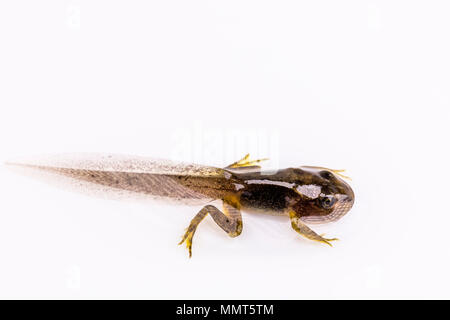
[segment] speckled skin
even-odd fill
[[[197,227],[204,217],[209,213],[220,227],[232,237],[238,236],[242,230],[242,218],[240,214],[240,209],[257,212],[286,215],[290,218],[292,227],[296,232],[309,239],[330,245],[336,238],[325,238],[312,230],[304,223],[321,223],[337,220],[349,211],[354,202],[354,194],[350,186],[335,174],[333,170],[316,167],[288,168],[273,173],[262,172],[256,167],[248,167],[244,166],[235,168],[227,167],[215,177],[209,177],[179,178],[179,182],[185,187],[198,193],[204,193],[209,197],[224,200],[224,213],[212,206],[206,206],[195,216],[180,243],[186,242],[190,257],[192,253],[192,244],[193,236]],[[230,214],[228,208],[234,208],[233,214]]]
[[[354,202],[354,194],[350,186],[338,176],[340,171],[317,167],[304,167],[283,169],[274,173],[261,171],[258,166],[253,165],[263,160],[249,161],[249,155],[225,168],[220,168],[135,157],[115,155],[98,155],[88,156],[68,156],[31,162],[9,163],[18,167],[37,170],[55,176],[67,178],[71,186],[90,192],[99,189],[102,193],[111,191],[133,195],[138,194],[147,197],[175,200],[184,203],[188,200],[198,200],[206,203],[217,199],[223,201],[223,212],[209,204],[203,207],[192,220],[180,244],[185,241],[191,256],[193,236],[199,223],[209,214],[220,227],[232,238],[241,234],[243,225],[240,211],[242,210],[288,216],[293,229],[306,238],[328,244],[334,239],[323,238],[307,227],[304,223],[321,223],[337,220],[350,210]]]
[[[204,178],[200,177],[183,178],[179,177],[180,183],[192,190],[216,199],[225,199],[233,196],[239,203],[242,210],[280,215],[287,215],[288,210],[293,209],[303,220],[311,222],[326,222],[335,220],[345,214],[352,207],[354,200],[354,194],[350,186],[344,181],[331,172],[323,169],[305,168],[289,168],[280,170],[275,173],[268,173],[257,170],[249,170],[243,169],[224,169],[220,176]],[[305,186],[320,189],[320,193],[313,197],[298,192],[299,186]],[[324,196],[332,196],[338,199],[332,207],[323,207],[320,203],[320,199]]]

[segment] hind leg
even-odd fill
[[[203,219],[209,214],[210,214],[214,221],[231,237],[236,237],[241,234],[242,230],[242,217],[240,211],[236,208],[228,203],[224,202],[223,207],[224,213],[215,207],[211,205],[207,205],[200,210],[197,214],[192,220],[183,237],[179,244],[186,242],[186,245],[189,251],[189,257],[193,256],[192,255],[192,245],[193,237],[198,226]]]

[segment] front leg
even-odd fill
[[[301,221],[300,217],[297,215],[295,211],[291,210],[289,211],[289,215],[291,222],[292,228],[301,235],[308,239],[316,241],[325,243],[331,246],[332,246],[331,241],[339,240],[336,238],[328,239],[321,236],[316,233],[305,224]]]
[[[193,237],[197,228],[200,223],[206,216],[209,213],[215,222],[231,237],[236,237],[241,234],[243,225],[242,221],[242,217],[239,209],[225,202],[224,201],[223,207],[224,213],[215,207],[211,205],[207,205],[200,210],[197,214],[192,220],[183,237],[179,244],[181,244],[186,241],[186,245],[189,251],[189,257],[193,256],[192,255],[192,245]]]

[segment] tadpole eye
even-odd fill
[[[321,177],[328,180],[332,178],[332,174],[328,171],[324,171],[326,170],[322,171],[321,170],[320,175]]]
[[[319,202],[322,208],[327,209],[331,208],[336,202],[336,198],[333,196],[325,196],[320,198],[319,197]]]

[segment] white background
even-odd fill
[[[341,239],[332,248],[300,238],[290,227],[289,221],[244,213],[244,233],[232,240],[208,218],[201,224],[194,239],[193,258],[188,260],[186,248],[176,245],[188,223],[200,208],[103,200],[67,192],[14,173],[2,166],[0,173],[0,298],[290,298],[449,298],[449,188],[450,26],[449,1],[29,1],[2,1],[0,5],[0,161],[20,156],[72,152],[110,152],[199,162],[222,167],[251,151],[254,157],[272,157],[272,166],[318,165],[348,170],[357,199],[353,210],[338,222],[313,229]]]

